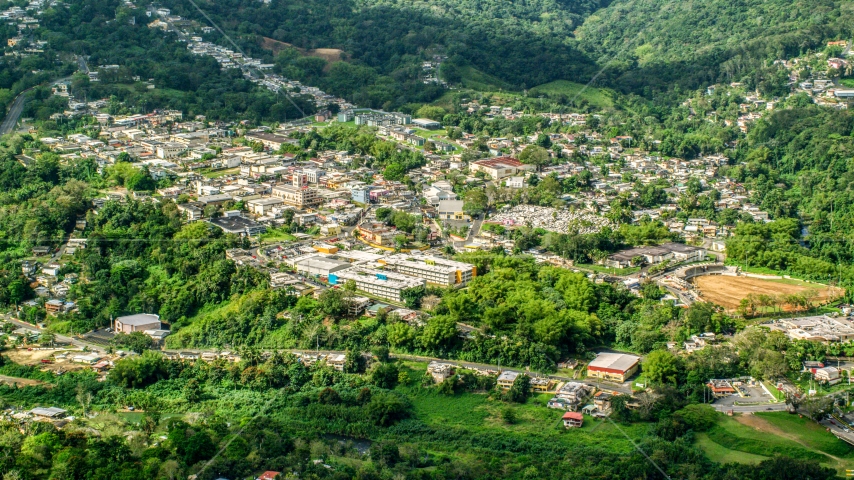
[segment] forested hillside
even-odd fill
[[[332,93],[348,96],[360,104],[374,106],[431,100],[439,94],[437,87],[424,85],[420,80],[421,62],[435,54],[449,56],[443,72],[450,82],[459,81],[461,67],[470,66],[508,82],[520,89],[559,79],[582,81],[592,76],[596,65],[579,52],[572,37],[572,30],[580,25],[584,17],[607,2],[538,0],[534,2],[485,2],[473,1],[403,2],[376,0],[330,2],[310,0],[264,3],[232,0],[200,4],[203,9],[249,51],[261,56],[260,37],[265,36],[303,48],[336,48],[344,50],[350,59],[349,63],[332,64],[323,75],[311,67],[313,60],[306,60],[299,73],[308,76],[315,73],[320,85]],[[207,23],[191,5],[181,2],[166,2],[175,13]]]
[[[561,79],[585,84],[601,71],[595,85],[646,95],[675,87],[695,89],[716,82],[749,81],[758,84],[775,74],[769,61],[799,55],[831,38],[848,38],[854,16],[848,6],[837,0],[706,2],[695,4],[669,1],[543,0],[520,2],[351,0],[331,3],[312,0],[264,3],[231,0],[200,5],[248,54],[276,65],[277,73],[314,85],[364,106],[392,109],[432,102],[446,90],[439,84],[424,81],[423,61],[439,61],[438,77],[453,86],[520,92]],[[259,119],[291,119],[297,114],[233,72],[221,71],[212,59],[190,55],[176,37],[148,27],[143,4],[132,8],[114,1],[101,0],[63,7],[51,6],[45,11],[39,36],[68,61],[71,54],[88,56],[90,65],[120,65],[101,85],[75,84],[75,92],[87,98],[109,96],[148,108],[174,107],[219,118],[245,113]],[[342,61],[302,56],[295,50],[265,49],[264,37],[305,49],[329,48],[342,50]],[[174,13],[206,25],[210,23],[191,5],[170,0],[163,4]],[[20,61],[22,71],[40,72],[48,65],[30,57]],[[143,91],[130,87],[133,78],[152,79],[157,90]],[[8,73],[0,73],[0,87],[11,88],[14,81]],[[226,45],[229,41],[215,30],[205,38]],[[304,112],[312,108],[298,99]],[[8,101],[0,91],[0,102]]]
[[[670,88],[674,82],[682,87],[693,88],[721,81],[741,81],[742,77],[761,71],[766,61],[794,56],[820,45],[827,38],[850,36],[852,14],[850,4],[835,0],[742,0],[738,1],[720,0],[689,2],[670,0],[619,0],[589,17],[576,33],[585,50],[603,65],[611,64],[602,81],[624,91],[645,91]]]

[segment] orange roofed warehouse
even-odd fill
[[[597,358],[590,362],[587,368],[587,376],[601,379],[620,382],[624,382],[638,371],[640,358],[636,356],[632,355],[616,353],[602,353],[597,356]]]

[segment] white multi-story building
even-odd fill
[[[328,278],[330,285],[343,284],[351,280],[355,281],[356,289],[377,297],[399,302],[403,300],[403,292],[412,288],[424,287],[426,283],[424,279],[386,271],[375,270],[359,266],[330,274]]]
[[[415,257],[404,254],[398,254],[381,259],[377,262],[386,265],[387,269],[406,275],[421,278],[428,283],[444,286],[463,286],[469,283],[476,275],[476,267],[470,264],[431,256],[419,256]]]

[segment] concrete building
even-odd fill
[[[310,255],[305,257],[299,258],[294,260],[293,265],[298,272],[307,275],[314,275],[327,277],[337,272],[350,268],[352,264],[346,261],[341,260],[334,256],[314,255]]]
[[[284,204],[292,206],[301,209],[311,207],[320,204],[322,200],[315,190],[307,187],[296,187],[292,185],[283,185],[272,188],[272,195],[282,199]]]
[[[404,254],[399,254],[380,259],[378,263],[385,265],[387,269],[399,273],[424,279],[427,283],[444,286],[465,286],[478,274],[474,265],[432,256],[419,256],[415,257]]]
[[[266,215],[271,212],[273,208],[283,204],[284,202],[283,198],[273,197],[265,197],[263,198],[253,199],[246,202],[249,211],[254,214],[259,215]]]
[[[477,161],[471,164],[470,169],[471,173],[482,172],[494,180],[499,180],[504,178],[518,175],[528,171],[532,171],[536,168],[532,165],[523,164],[516,159],[511,157],[498,157],[496,158]]]
[[[229,211],[222,217],[210,219],[209,222],[218,227],[227,233],[243,236],[254,236],[266,232],[266,227],[259,223],[241,216],[239,211]]]
[[[352,279],[355,283],[357,290],[385,299],[398,302],[403,301],[403,293],[407,290],[426,286],[426,282],[422,279],[391,272],[375,270],[359,266],[355,266],[349,269],[336,272],[328,276],[330,285],[344,284]]]
[[[430,119],[421,118],[413,119],[410,123],[420,128],[431,130],[435,130],[441,128],[441,123]]]
[[[463,220],[469,217],[463,211],[464,202],[461,200],[441,200],[438,205],[438,218],[441,220]]]
[[[587,369],[587,375],[590,377],[619,382],[624,382],[638,371],[639,365],[639,357],[632,355],[616,353],[602,353],[597,356],[597,358],[590,362]]]
[[[854,322],[847,318],[841,317],[830,317],[826,315],[781,319],[773,323],[763,324],[773,330],[780,330],[793,340],[804,340],[817,341],[825,343],[834,342],[846,342],[854,339]]]
[[[292,143],[295,141],[283,136],[266,132],[251,132],[244,135],[245,139],[254,142],[259,142],[267,148],[271,150],[279,150],[283,144]]]
[[[116,318],[114,322],[115,326],[114,330],[117,333],[127,333],[127,334],[138,331],[143,332],[147,330],[161,330],[161,323],[157,314],[136,314],[134,315],[124,316]]]

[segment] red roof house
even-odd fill
[[[577,412],[566,412],[562,418],[565,428],[574,428],[581,427],[583,423],[583,417],[581,413]]]

